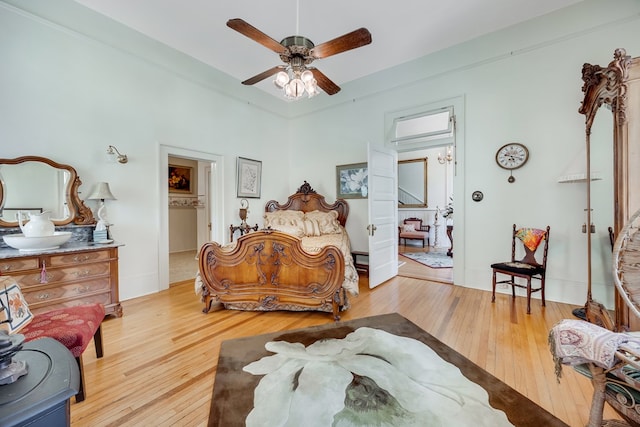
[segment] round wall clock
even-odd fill
[[[502,168],[509,170],[517,169],[523,166],[527,161],[529,157],[529,153],[527,147],[519,143],[508,143],[499,148],[496,154],[496,163]]]

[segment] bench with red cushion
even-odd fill
[[[84,401],[84,389],[85,391],[82,357],[83,353],[93,337],[97,356],[100,359],[103,355],[101,323],[105,316],[104,305],[96,303],[58,309],[35,315],[32,321],[19,332],[25,336],[25,342],[45,337],[53,338],[65,346],[77,360],[80,374],[80,386],[76,398],[76,402]]]

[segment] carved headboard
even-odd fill
[[[332,211],[338,211],[338,222],[344,227],[349,213],[349,207],[345,199],[337,199],[332,205],[326,202],[324,196],[319,194],[305,181],[296,192],[288,197],[288,202],[281,204],[273,199],[265,204],[265,212],[273,212],[279,210],[296,210],[304,212],[310,212],[316,210],[325,212]]]

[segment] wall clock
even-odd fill
[[[529,152],[526,146],[519,143],[509,143],[504,145],[497,150],[495,159],[498,165],[502,168],[512,171],[521,167],[529,160]],[[516,180],[511,173],[508,182],[512,183]]]

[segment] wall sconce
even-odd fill
[[[437,159],[440,164],[443,164],[452,162],[453,158],[452,152],[452,148],[448,146],[446,154],[444,157],[441,153],[438,153],[438,157]]]
[[[111,145],[109,145],[107,150],[107,154],[111,156],[116,156],[117,161],[122,164],[124,164],[128,162],[128,158],[126,154],[121,154],[117,149],[117,148]]]

